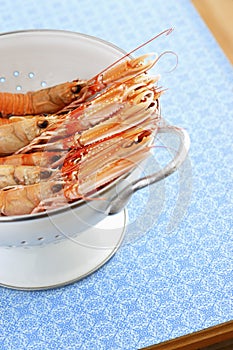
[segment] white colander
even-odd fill
[[[0,217],[0,285],[13,288],[29,290],[51,288],[61,286],[76,281],[93,272],[107,261],[113,255],[120,245],[124,236],[126,224],[126,212],[124,208],[132,194],[139,189],[162,179],[175,171],[184,160],[187,154],[189,146],[189,138],[186,132],[179,128],[167,126],[159,128],[159,132],[174,133],[180,138],[180,147],[174,159],[161,171],[136,181],[139,171],[135,171],[127,177],[127,187],[125,180],[119,179],[97,194],[106,199],[88,202],[81,201],[63,208],[45,213],[15,217]],[[85,35],[71,32],[50,30],[32,30],[7,33],[0,35],[0,51],[1,55],[0,76],[0,91],[21,92],[38,89],[78,78],[87,79],[92,77],[109,65],[124,55],[123,51],[111,44],[99,39]]]

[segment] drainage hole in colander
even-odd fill
[[[32,79],[36,76],[35,75],[33,72],[29,72],[28,75],[29,78]]]
[[[41,241],[45,238],[43,237],[38,237],[37,240],[39,241]]]
[[[27,74],[30,79],[31,79],[35,78],[35,74],[34,72],[30,72]],[[40,82],[41,87],[44,88],[48,86],[47,82],[43,80],[43,81]],[[14,77],[18,77],[20,76],[20,72],[16,70],[12,72]],[[4,83],[6,82],[6,78],[3,76],[1,76],[0,79],[0,83]],[[21,85],[17,85],[16,87],[16,91],[20,91],[22,90],[22,86]]]
[[[13,74],[14,77],[18,77],[20,74],[20,72],[18,71],[14,71]]]
[[[24,240],[19,243],[23,245],[27,243],[28,242]]]
[[[55,236],[56,239],[62,236],[58,234],[56,235]]]

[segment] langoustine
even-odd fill
[[[48,118],[44,116],[38,116],[28,119],[18,120],[14,122],[4,125],[0,126],[0,156],[3,156],[12,154],[21,148],[28,144],[38,136],[44,132],[49,126],[53,125],[54,119]]]
[[[73,81],[60,84],[50,87],[36,91],[30,91],[24,94],[22,93],[18,93],[0,92],[0,112],[3,118],[4,117],[14,114],[15,115],[36,115],[46,113],[52,114],[57,112],[63,108],[68,105],[78,97],[81,90],[86,83],[83,81],[75,80]]]
[[[71,82],[62,83],[57,85],[35,91],[29,91],[26,93],[20,93],[0,92],[0,113],[2,117],[5,117],[13,115],[19,116],[32,115],[37,115],[45,113],[52,114],[62,111],[73,109],[78,105],[110,85],[117,82],[122,82],[132,76],[132,75],[141,74],[151,68],[151,62],[145,62],[149,55],[148,54],[137,58],[124,61],[117,65],[105,70],[90,80],[75,80]]]

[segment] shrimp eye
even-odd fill
[[[61,157],[60,155],[54,155],[53,157],[52,155],[51,161],[54,162],[58,161]]]
[[[38,127],[42,129],[46,128],[49,124],[48,120],[42,120],[44,121],[39,121],[37,125],[38,125]]]
[[[42,179],[46,179],[50,177],[52,173],[50,170],[44,170],[40,172],[40,178]]]
[[[148,105],[148,109],[155,106],[155,102],[151,102],[149,106]]]
[[[63,188],[62,184],[56,184],[52,186],[52,191],[53,193],[57,193],[57,192],[61,191],[62,187]]]
[[[83,86],[79,84],[77,85],[72,87],[72,92],[75,93],[79,93],[81,90]]]

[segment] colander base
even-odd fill
[[[113,216],[109,216],[93,227],[85,231],[76,237],[45,245],[28,247],[18,247],[10,248],[0,247],[0,285],[8,288],[24,290],[33,290],[48,289],[60,287],[73,283],[87,276],[97,270],[111,258],[120,246],[125,233],[127,218],[126,210],[123,211]]]

